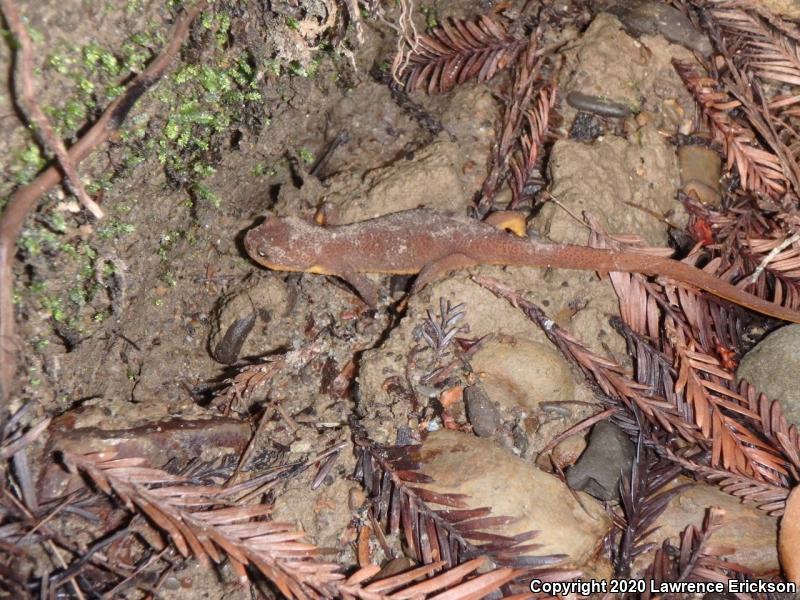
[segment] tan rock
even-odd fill
[[[720,180],[722,173],[722,159],[718,153],[706,147],[697,145],[681,146],[678,152],[678,157],[681,179],[681,185],[684,192],[688,194],[694,194],[696,198],[706,204],[714,206],[719,205],[721,199]]]
[[[780,561],[786,579],[800,586],[800,487],[795,487],[787,499],[785,512],[781,521],[779,539],[779,547]]]
[[[469,508],[492,506],[492,515],[518,517],[517,521],[496,530],[497,533],[511,535],[533,530],[539,531],[534,541],[543,546],[534,553],[538,555],[565,554],[568,558],[561,564],[592,569],[601,550],[602,540],[610,526],[610,521],[601,504],[587,495],[579,494],[582,507],[562,482],[556,477],[531,466],[489,440],[450,430],[441,430],[430,435],[420,450],[421,471],[434,479],[427,487],[441,493],[457,493],[469,495]],[[598,573],[604,570],[599,564]]]
[[[547,401],[569,400],[574,398],[574,383],[565,359],[550,346],[518,338],[504,336],[490,341],[476,354],[471,362],[473,369],[478,376],[488,397],[505,410],[520,408],[529,412],[536,411],[540,402]]]
[[[722,527],[711,535],[709,543],[714,546],[723,546],[735,549],[734,553],[726,558],[750,568],[757,574],[765,574],[778,569],[777,542],[777,518],[771,516],[751,505],[741,503],[737,498],[726,493],[713,486],[693,483],[690,487],[671,500],[666,509],[653,525],[659,529],[647,539],[659,545],[666,537],[677,543],[681,532],[688,525],[701,526],[707,507],[719,507],[725,511]],[[637,559],[633,571],[638,572],[652,560],[652,551]]]
[[[576,462],[587,447],[587,442],[585,437],[580,434],[573,434],[560,442],[554,447],[549,457],[543,454],[537,458],[537,466],[551,473],[554,464],[563,471]]]
[[[607,135],[591,144],[562,139],[554,144],[549,165],[553,196],[574,215],[581,216],[584,211],[592,212],[610,233],[634,232],[642,236],[651,244],[664,245],[668,241],[662,221],[656,215],[665,214],[675,206],[675,192],[679,183],[679,175],[675,153],[654,129],[648,127],[640,129],[638,142]],[[586,229],[561,207],[548,202],[534,222],[537,231],[555,241],[585,245],[588,237]]]
[[[781,15],[793,19],[800,19],[800,4],[795,0],[762,0],[760,3],[765,9],[775,14]]]
[[[424,206],[428,208],[453,212],[462,212],[471,204],[464,191],[460,175],[462,158],[457,144],[440,140],[423,149],[411,160],[400,160],[387,167],[379,168],[369,172],[364,178],[360,190],[354,190],[351,183],[347,186],[337,186],[335,177],[331,186],[337,190],[324,198],[337,207],[339,212],[338,223],[349,223],[376,217],[385,214]]]

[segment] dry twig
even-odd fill
[[[19,86],[18,99],[41,136],[45,146],[53,152],[73,191],[85,208],[91,212],[96,219],[103,218],[103,211],[89,196],[84,188],[76,169],[61,139],[57,136],[48,119],[37,102],[33,79],[34,64],[33,45],[14,0],[0,0],[0,6],[7,22],[18,44],[18,67],[16,79]]]

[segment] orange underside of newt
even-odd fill
[[[546,243],[515,235],[486,223],[465,217],[453,216],[425,209],[412,209],[346,225],[322,226],[292,217],[268,217],[265,222],[245,234],[245,246],[249,255],[260,264],[274,270],[304,272],[338,276],[348,282],[373,308],[378,302],[378,291],[363,273],[418,274],[413,290],[418,290],[443,273],[480,264],[560,268],[606,272],[631,272],[668,277],[699,288],[731,302],[775,318],[800,323],[800,312],[763,300],[697,268],[675,260],[629,251],[618,251],[571,245]]]

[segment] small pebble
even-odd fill
[[[251,312],[250,314],[236,320],[228,327],[222,339],[216,345],[213,352],[213,357],[219,362],[225,364],[232,364],[237,360],[242,347],[245,341],[252,330],[255,324],[257,316],[255,312]]]
[[[169,576],[164,579],[162,586],[167,590],[172,591],[178,591],[181,587],[181,583],[175,576]]]
[[[616,102],[610,100],[576,91],[570,91],[567,96],[567,103],[574,108],[603,116],[617,118],[625,118],[631,116],[632,112],[630,108],[620,103]]]
[[[584,491],[600,500],[612,500],[619,497],[619,485],[621,476],[629,477],[634,457],[634,447],[627,435],[616,425],[608,421],[600,421],[592,429],[587,448],[576,463],[566,471],[567,481],[572,489]]]
[[[480,385],[473,385],[464,389],[464,396],[467,415],[474,432],[480,437],[491,437],[496,434],[501,425],[501,421],[498,408],[490,400],[483,389]]]
[[[722,159],[716,151],[701,145],[687,145],[678,148],[678,159],[681,176],[681,184],[684,192],[693,196],[705,204],[713,206],[718,206],[721,200],[720,180],[722,173]]]
[[[363,506],[366,500],[366,495],[363,489],[360,487],[353,486],[355,487],[351,487],[348,493],[348,506],[351,511],[357,510]]]

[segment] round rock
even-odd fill
[[[768,515],[754,506],[741,503],[739,499],[724,492],[713,486],[694,483],[670,500],[665,510],[652,525],[655,532],[646,540],[659,546],[662,540],[668,538],[676,545],[679,541],[679,537],[684,528],[691,524],[700,528],[707,508],[712,506],[722,508],[725,512],[721,527],[712,534],[708,543],[712,546],[734,548],[734,553],[724,558],[752,569],[758,576],[779,570],[777,551],[777,518]],[[652,559],[652,550],[635,559],[633,573],[640,572]],[[680,482],[689,481],[685,478],[680,478]]]
[[[530,412],[537,412],[539,403],[545,401],[574,400],[575,389],[574,382],[566,362],[554,349],[543,344],[513,337],[502,337],[490,341],[476,354],[471,363],[490,401],[498,404],[502,410],[509,411],[521,409]]]
[[[562,553],[567,557],[562,564],[571,567],[583,567],[600,576],[604,567],[594,560],[611,523],[601,504],[585,494],[580,494],[580,503],[558,478],[533,467],[489,440],[451,430],[441,430],[431,434],[419,450],[420,471],[433,478],[433,482],[423,486],[440,493],[456,493],[468,495],[467,508],[492,507],[492,516],[508,516],[518,518],[513,523],[491,530],[495,533],[513,535],[532,530],[539,532],[532,541],[542,546],[534,552],[539,556]]]
[[[784,414],[789,422],[800,425],[800,388],[797,384],[797,378],[800,371],[800,325],[794,324],[782,327],[768,335],[744,356],[737,371],[738,379],[744,379],[753,384],[758,392],[763,392],[771,399],[780,399]]]

